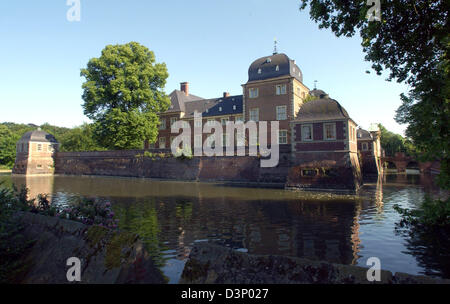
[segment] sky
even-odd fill
[[[299,0],[169,0],[161,1],[139,0],[81,0],[80,21],[69,21],[66,14],[71,7],[64,0],[0,1],[0,122],[31,123],[40,125],[46,122],[57,126],[74,127],[90,120],[83,115],[81,86],[84,80],[80,75],[80,69],[85,67],[89,59],[100,56],[102,48],[110,44],[123,44],[134,40],[144,45],[155,53],[156,61],[166,63],[169,74],[165,89],[167,94],[180,87],[180,82],[190,82],[190,93],[206,98],[219,97],[226,91],[234,95],[242,95],[242,85],[248,81],[248,68],[253,61],[261,57],[271,55],[275,37],[278,42],[278,52],[287,54],[302,69],[304,84],[312,90],[316,79],[318,88],[326,92],[346,109],[354,121],[364,128],[368,128],[371,123],[381,123],[390,130],[402,134],[406,126],[397,124],[394,119],[395,111],[401,103],[399,95],[409,89],[406,85],[386,81],[387,75],[378,76],[371,68],[371,63],[364,60],[360,37],[337,37],[328,29],[320,29],[309,17],[309,10],[299,11]]]

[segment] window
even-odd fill
[[[249,91],[249,98],[257,98],[258,96],[258,88],[250,88]]]
[[[277,106],[276,109],[276,114],[277,120],[286,120],[287,118],[287,107],[285,106]]]
[[[278,143],[281,144],[287,144],[287,130],[279,130],[279,136]]]
[[[166,147],[166,138],[164,137],[160,137],[159,140],[159,148],[161,149],[165,149]]]
[[[165,130],[166,128],[166,120],[164,117],[162,120],[161,118],[161,123],[159,127],[160,130]]]
[[[172,126],[177,120],[177,118],[175,117],[171,117],[170,120],[170,126]]]
[[[42,144],[37,144],[37,151],[42,151]]]
[[[229,118],[221,118],[221,122],[222,126],[226,126],[226,124],[229,120]]]
[[[262,71],[260,67],[258,70],[258,74],[261,74]]]
[[[236,105],[233,105],[233,110],[236,110]]]
[[[170,144],[172,147],[173,140],[174,140],[176,136],[170,136]]]
[[[279,65],[277,65],[275,70],[278,71],[279,71]]]
[[[215,148],[215,136],[213,135],[209,135],[211,136],[208,136],[206,140],[206,144],[208,147]]]
[[[53,152],[53,148],[51,144],[50,143],[47,147],[47,151],[49,152]]]
[[[222,146],[225,147],[227,146],[227,142],[228,138],[227,134],[224,133],[222,136],[223,136],[223,139]]]
[[[38,164],[37,167],[37,169],[42,169],[42,165],[40,164]]]
[[[194,119],[194,127],[202,127],[202,120],[200,119]]]
[[[332,140],[336,139],[336,127],[335,123],[325,123],[324,126],[324,139],[327,140]]]
[[[250,119],[248,120],[258,122],[259,120],[259,108],[253,108],[255,109],[250,109],[249,115],[250,117]]]
[[[222,107],[219,107],[219,112],[223,111],[222,110]]]
[[[363,151],[367,151],[368,149],[368,144],[364,142],[363,144],[362,142],[362,149]]]
[[[243,121],[243,116],[241,115],[239,115],[235,117],[235,121]]]
[[[282,84],[284,85],[276,85],[276,95],[282,95],[286,94],[286,84]]]
[[[300,96],[301,96],[301,91],[300,87],[297,87],[297,95]]]
[[[302,140],[305,141],[312,141],[313,139],[312,129],[312,125],[302,125],[301,132],[302,136]]]
[[[215,119],[208,119],[207,124],[210,126],[214,126]]]
[[[201,147],[203,143],[202,142],[202,135],[195,135],[194,140],[194,147]]]

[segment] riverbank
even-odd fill
[[[154,263],[135,234],[110,230],[99,226],[88,226],[78,222],[26,212],[21,212],[17,215],[17,222],[23,224],[24,228],[21,232],[25,241],[30,241],[31,245],[22,256],[20,270],[9,282],[23,284],[60,284],[69,283],[66,274],[71,266],[67,266],[67,260],[72,257],[78,258],[80,262],[80,273],[81,283],[96,284],[129,284],[138,283],[157,284],[166,283],[166,280]]]
[[[367,278],[368,268],[351,265],[345,265],[293,257],[274,255],[255,255],[237,251],[229,248],[208,243],[198,243],[193,248],[183,271],[180,283],[185,284],[369,284],[373,283],[382,284],[450,284],[450,280],[440,279],[397,272],[393,275],[391,271],[380,270],[380,280],[371,282]]]

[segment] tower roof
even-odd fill
[[[297,115],[296,120],[301,121],[311,121],[315,120],[317,121],[324,120],[347,119],[351,119],[349,115],[345,109],[335,100],[328,97],[328,95],[321,95],[322,97],[308,102],[302,105]]]
[[[253,81],[262,80],[284,76],[288,75],[294,77],[301,82],[303,82],[303,76],[301,71],[299,67],[295,64],[294,60],[292,60],[285,54],[281,53],[279,54],[275,54],[268,56],[262,57],[254,61],[250,66],[248,72],[248,82]]]
[[[28,142],[32,141],[43,142],[58,143],[55,137],[52,135],[46,132],[39,129],[38,130],[30,131],[24,134],[19,141],[24,142]]]

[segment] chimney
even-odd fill
[[[189,83],[187,82],[183,82],[181,83],[180,84],[180,90],[185,93],[186,96],[190,95],[189,94]]]
[[[226,98],[230,96],[230,93],[228,92],[223,92],[223,98]]]

